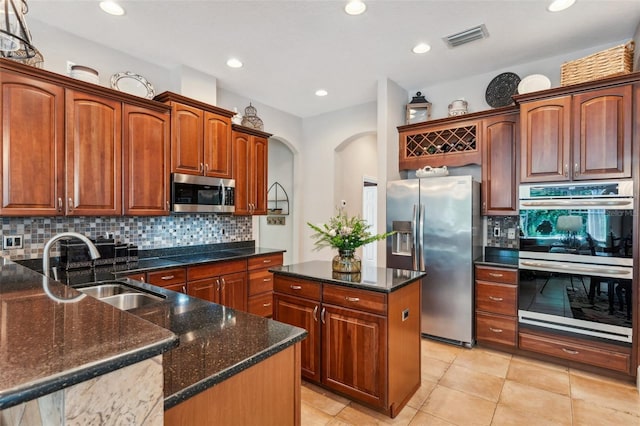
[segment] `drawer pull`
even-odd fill
[[[316,323],[318,321],[317,316],[318,306],[317,304],[314,308],[313,313],[313,318]]]
[[[271,306],[271,303],[265,303],[264,302],[263,307],[267,307]]]
[[[273,261],[270,259],[263,259],[263,263],[270,263]]]
[[[505,300],[501,297],[488,296],[490,300],[499,302]]]
[[[301,290],[302,288],[302,286],[298,285],[290,285],[290,288],[293,290]]]
[[[182,293],[187,294],[187,290],[185,285],[183,285],[182,288]]]
[[[271,280],[271,278],[265,278],[264,277],[263,282],[270,282]]]
[[[495,333],[502,333],[503,331],[503,329],[493,328],[494,327],[489,327],[490,331],[494,332]]]
[[[572,350],[564,348],[562,348],[562,351],[568,354],[573,355],[578,355],[579,353],[579,351]]]
[[[492,277],[499,278],[501,278],[505,275],[501,273],[494,273],[492,272],[488,274]]]
[[[168,276],[164,276],[160,278],[163,280],[170,280],[176,277],[174,275],[170,275]]]
[[[346,298],[345,296],[345,300],[351,302],[359,302],[360,300],[360,298],[356,297],[351,297],[347,296]]]

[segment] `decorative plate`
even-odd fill
[[[518,94],[523,94],[543,90],[550,89],[551,85],[549,78],[541,74],[534,74],[526,77],[522,79],[518,86]]]
[[[152,99],[155,95],[155,91],[153,86],[142,76],[128,71],[126,72],[120,72],[112,75],[110,83],[112,88],[127,93],[148,99]]]
[[[520,78],[516,73],[507,72],[499,75],[494,78],[487,87],[485,97],[486,101],[490,106],[495,108],[507,106],[513,103],[512,96],[518,93],[517,89],[520,82]]]

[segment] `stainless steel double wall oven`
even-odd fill
[[[519,323],[628,343],[632,342],[632,302],[634,198],[632,180],[534,185],[521,185],[519,189],[520,228],[519,277]]]

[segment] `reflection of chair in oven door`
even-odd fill
[[[609,315],[614,314],[615,306],[614,294],[617,295],[620,309],[620,311],[624,311],[626,304],[626,315],[627,319],[631,319],[631,280],[617,280],[613,279],[609,280],[599,277],[592,277],[590,279],[590,287],[588,295],[589,303],[593,304],[596,293],[600,295],[600,287],[602,283],[607,283],[607,292],[609,307]]]
[[[575,291],[575,288],[573,284],[574,276],[580,280],[585,291],[585,294],[589,294],[591,293],[587,291],[586,286],[583,279],[580,275],[569,274],[570,281],[572,290]],[[542,294],[545,288],[548,283],[554,276],[558,276],[558,274],[556,273],[550,273],[549,277],[547,279],[540,290],[540,294]]]

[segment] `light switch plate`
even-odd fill
[[[508,236],[507,234],[508,239],[515,239],[515,228],[509,228],[508,231]]]

